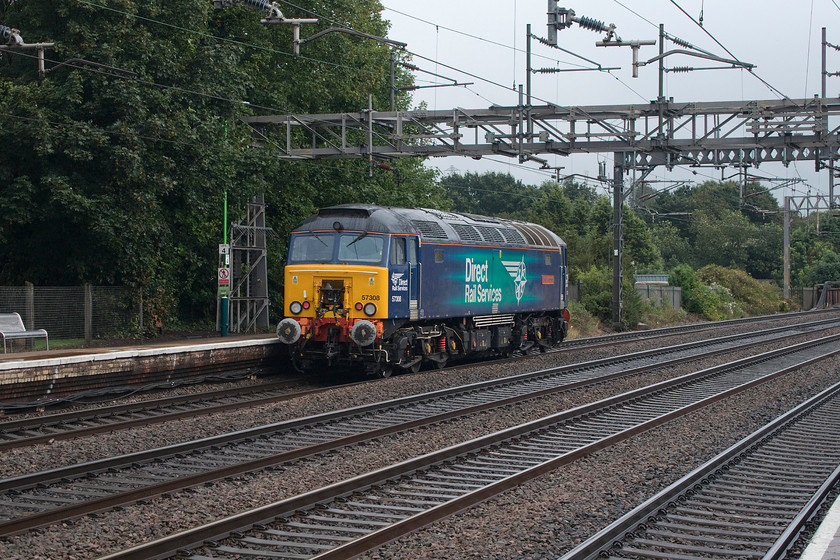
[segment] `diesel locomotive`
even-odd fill
[[[442,368],[449,360],[461,357],[544,350],[563,341],[569,326],[567,248],[561,238],[542,226],[527,222],[426,209],[407,209],[358,204],[325,207],[291,232],[285,277],[285,318],[277,326],[277,337],[288,347],[295,367],[305,371],[318,362],[330,365],[359,364],[370,374],[387,378],[395,369],[417,371],[425,361]]]

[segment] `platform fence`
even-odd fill
[[[61,340],[84,341],[84,345],[92,345],[98,340],[138,340],[142,331],[142,320],[141,299],[139,290],[126,287],[90,286],[47,287],[28,285],[22,287],[14,286],[0,286],[0,313],[18,312],[27,329],[45,329],[49,333],[51,345]]]

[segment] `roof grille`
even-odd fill
[[[476,228],[483,236],[485,241],[496,243],[503,243],[504,239],[502,235],[499,230],[493,227],[483,226],[476,226]]]
[[[460,224],[449,224],[456,232],[459,236],[461,240],[481,242],[482,238],[476,228],[470,225]]]
[[[446,233],[443,229],[436,221],[412,220],[412,224],[420,231],[422,237],[424,238],[447,239],[448,237]]]
[[[526,244],[525,238],[517,230],[510,228],[504,228],[500,230],[506,242],[511,243],[522,244]]]

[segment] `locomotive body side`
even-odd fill
[[[286,274],[286,317],[278,326],[278,337],[289,346],[295,365],[304,370],[315,362],[363,364],[370,373],[387,376],[395,366],[416,371],[424,360],[442,366],[449,358],[484,352],[506,353],[536,347],[543,350],[562,341],[568,330],[566,246],[559,237],[535,224],[427,210],[386,208],[369,205],[348,205],[323,209],[292,232]]]
[[[479,245],[434,244],[426,243],[423,247],[421,260],[424,264],[423,292],[435,295],[422,300],[422,318],[468,317],[474,315],[529,313],[562,308],[565,301],[560,279],[564,253],[559,246],[555,249],[544,249]]]

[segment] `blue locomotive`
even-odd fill
[[[567,291],[568,277],[566,244],[556,235],[542,226],[526,222],[426,209],[407,209],[354,204],[324,208],[292,231],[285,274],[285,317],[276,328],[279,339],[289,347],[294,366],[305,371],[318,361],[328,364],[362,364],[370,374],[387,377],[397,368],[416,372],[424,361],[442,367],[451,359],[474,355],[546,349],[563,341],[568,331]]]

